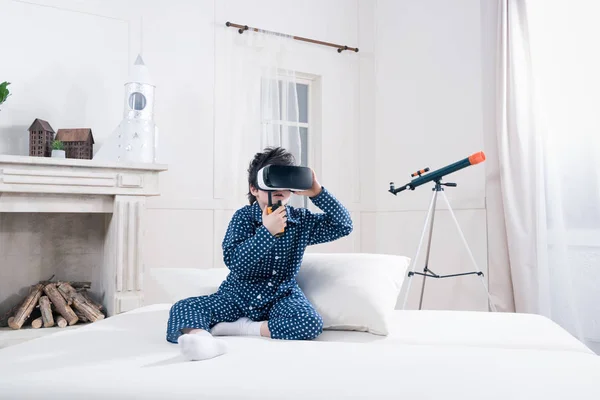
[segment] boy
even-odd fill
[[[225,263],[230,273],[217,292],[212,295],[188,298],[175,303],[171,309],[167,330],[167,341],[174,343],[179,343],[183,354],[190,360],[201,360],[215,357],[226,352],[224,343],[213,336],[251,335],[290,340],[310,340],[320,336],[324,322],[298,286],[295,279],[301,264],[305,248],[310,245],[332,241],[348,235],[352,232],[353,227],[349,212],[318,182],[313,170],[313,184],[311,189],[295,194],[308,196],[324,213],[315,214],[304,208],[293,208],[287,204],[291,195],[290,191],[276,191],[271,194],[273,203],[281,201],[284,206],[267,215],[268,193],[258,189],[257,172],[266,165],[295,165],[293,155],[280,148],[267,148],[264,152],[256,154],[248,169],[249,205],[241,208],[233,215],[222,244]],[[284,229],[285,233],[280,237],[274,236]]]

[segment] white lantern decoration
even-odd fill
[[[98,152],[94,158],[99,159],[120,162],[143,163],[155,163],[157,159],[158,129],[154,121],[154,101],[155,85],[142,58],[139,54],[132,68],[129,81],[125,84],[124,113],[123,119],[114,132]]]

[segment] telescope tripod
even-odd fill
[[[478,275],[480,278],[488,299],[489,305],[492,311],[496,312],[496,309],[491,299],[488,288],[485,281],[483,272],[479,269],[458,222],[442,187],[443,186],[456,187],[456,183],[441,183],[441,179],[436,179],[428,212],[422,232],[416,254],[412,261],[412,268],[408,275],[408,283],[405,294],[402,309],[405,309],[412,281],[413,275],[422,275],[423,279],[421,289],[419,304],[419,310],[422,310],[422,305],[426,280],[428,277],[438,279],[455,277],[469,275]],[[475,268],[475,271],[445,275],[438,275],[429,269],[429,262],[433,229],[437,200],[439,194],[444,199],[453,220],[458,230],[461,239]],[[425,265],[422,273],[415,271],[416,264],[420,254],[428,226],[429,226],[429,233],[427,243]]]

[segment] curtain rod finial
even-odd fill
[[[355,52],[359,52],[359,49],[357,48],[351,49],[346,45],[343,47],[341,47],[337,49],[338,54],[339,53],[341,53],[345,50],[351,50]]]

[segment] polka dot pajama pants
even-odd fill
[[[309,302],[300,289],[293,289],[289,294],[279,299],[274,299],[273,305],[245,312],[243,304],[239,304],[234,298],[223,292],[218,292],[212,295],[188,298],[177,302],[172,306],[167,327],[167,340],[175,344],[183,329],[188,328],[209,330],[219,322],[233,322],[240,318],[245,316],[255,321],[263,321],[267,320],[272,339],[297,340],[310,340],[319,336],[323,329],[323,322],[321,317]]]

